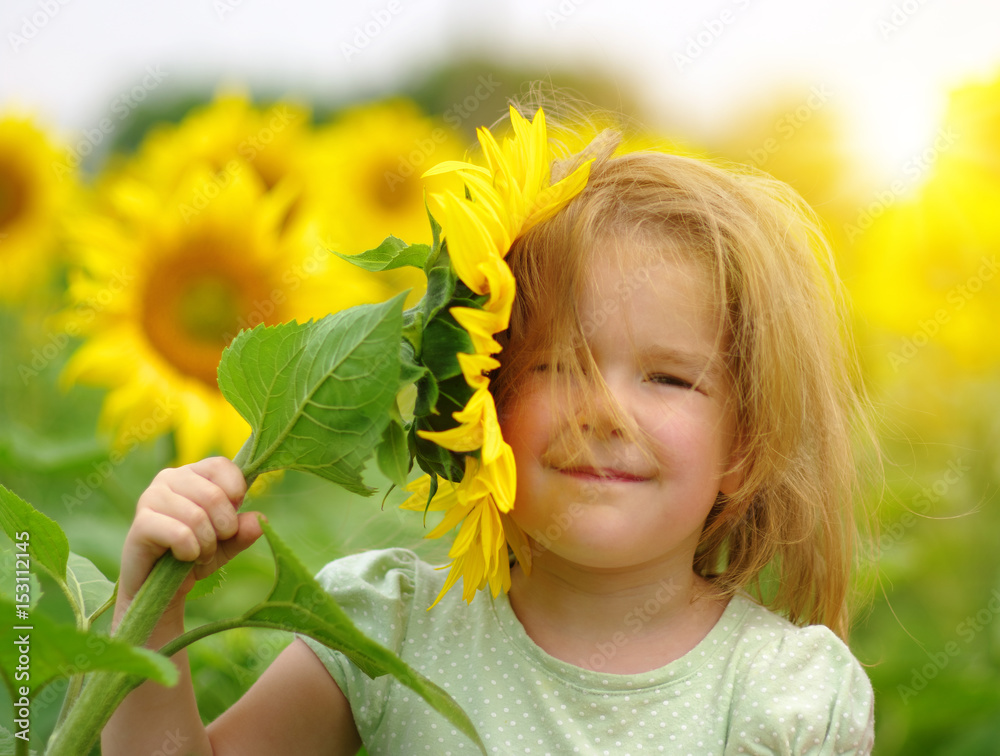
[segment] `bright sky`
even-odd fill
[[[783,84],[823,88],[850,113],[861,158],[887,170],[931,141],[947,87],[974,77],[986,78],[1000,71],[1000,4],[991,0],[713,0],[709,2],[600,0],[374,0],[370,2],[230,0],[3,0],[0,22],[0,110],[14,106],[35,111],[52,125],[73,130],[93,126],[119,103],[115,98],[158,71],[157,85],[181,90],[192,82],[242,82],[305,95],[339,95],[383,89],[460,53],[495,54],[502,60],[520,63],[578,62],[605,67],[627,89],[636,89],[652,114],[683,122],[691,134],[709,137],[725,130],[726,123]],[[373,33],[367,41],[356,36],[366,31]]]

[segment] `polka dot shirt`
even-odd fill
[[[427,612],[446,576],[404,549],[384,549],[343,558],[327,565],[317,577],[359,627],[447,691],[470,716],[489,754],[605,754],[618,756],[666,753],[699,755],[870,754],[873,740],[873,692],[866,674],[845,645],[826,626],[797,627],[741,595],[733,597],[714,629],[687,654],[659,669],[639,674],[606,674],[599,671],[602,659],[610,659],[634,630],[627,621],[605,644],[596,644],[591,671],[551,657],[529,638],[504,595],[494,599],[483,591],[468,605],[452,590],[433,610]],[[389,676],[370,679],[341,654],[305,637],[346,696],[369,755],[475,754],[478,748],[410,690]]]

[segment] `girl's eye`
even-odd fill
[[[532,372],[549,372],[562,373],[565,369],[562,363],[538,363],[532,367]]]
[[[673,386],[685,389],[689,389],[693,388],[693,384],[685,379],[669,374],[651,374],[646,379],[650,381],[662,385]]]

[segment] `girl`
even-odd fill
[[[339,559],[318,577],[362,629],[447,690],[468,713],[490,753],[868,754],[873,741],[873,696],[869,680],[846,646],[848,573],[853,549],[851,433],[866,426],[844,333],[840,295],[826,246],[810,213],[788,188],[769,179],[653,151],[614,156],[616,139],[605,132],[585,150],[593,160],[586,188],[563,209],[516,240],[507,259],[518,285],[499,369],[490,386],[516,464],[517,494],[510,516],[529,539],[532,564],[512,563],[509,595],[478,594],[468,606],[450,592],[428,613],[446,577],[404,549],[386,549]],[[354,754],[363,742],[370,754],[473,753],[474,746],[389,676],[371,680],[340,655],[302,637],[291,644],[240,701],[207,728],[200,722],[184,653],[177,655],[183,683],[170,690],[148,683],[131,693],[105,729],[105,755],[150,753],[172,732],[188,754]],[[116,619],[121,616],[155,559],[169,548],[180,559],[197,561],[196,578],[217,569],[260,536],[255,513],[234,514],[246,491],[240,471],[228,460],[215,458],[160,473],[140,499],[124,550]],[[183,599],[191,577],[149,641],[156,648],[183,631]],[[579,158],[552,165],[553,180],[581,163]]]

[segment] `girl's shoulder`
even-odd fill
[[[326,564],[316,575],[317,580],[363,630],[375,630],[376,621],[369,627],[369,621],[395,617],[397,629],[405,628],[410,615],[415,613],[424,614],[440,591],[446,578],[446,571],[428,563],[410,549],[395,547],[369,550],[341,557]],[[447,607],[455,608],[457,592],[451,592],[443,597],[438,610],[428,613],[440,618],[451,613]]]
[[[780,751],[793,744],[792,752],[808,752],[819,744],[850,743],[859,748],[848,752],[868,753],[873,739],[873,689],[864,668],[844,642],[824,625],[797,626],[742,594],[734,597],[741,620],[734,630],[732,648],[732,692],[730,726],[737,731],[752,723],[757,744],[763,743]]]
[[[821,665],[831,673],[853,674],[859,672],[867,678],[860,664],[848,647],[831,629],[823,625],[798,626],[760,604],[747,594],[740,593],[734,596],[725,615],[734,619],[733,640],[740,666],[756,667],[777,663],[779,670],[790,672],[800,667]]]

